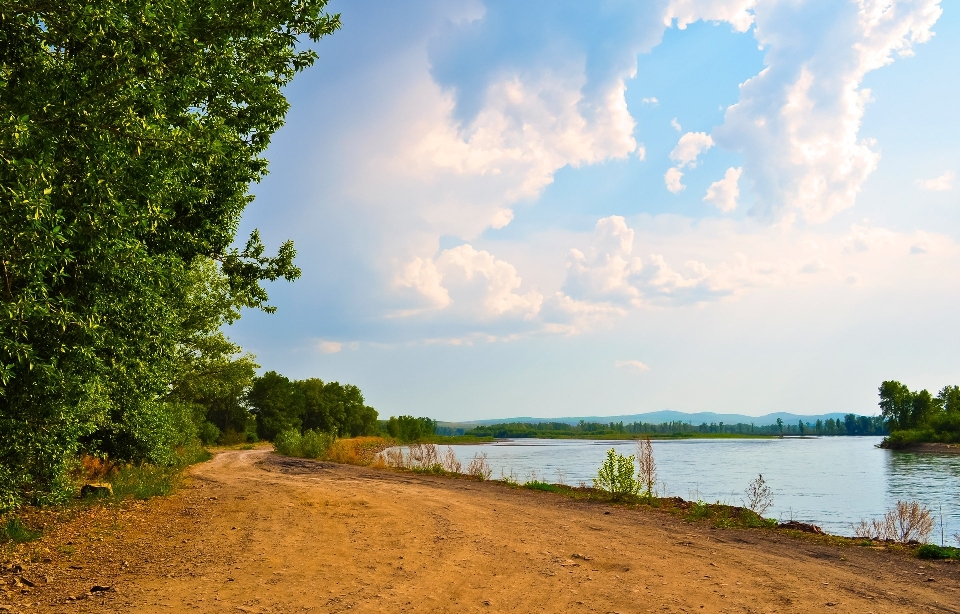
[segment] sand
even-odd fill
[[[814,537],[797,538],[778,531],[717,529],[643,507],[631,509],[502,485],[279,457],[263,449],[221,452],[211,461],[191,468],[189,484],[173,496],[110,511],[91,512],[34,546],[50,554],[47,561],[27,564],[21,574],[37,585],[0,602],[15,611],[68,612],[624,612],[960,612],[960,564],[916,560],[900,553],[859,546],[839,546]],[[87,595],[95,584],[110,590]]]

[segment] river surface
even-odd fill
[[[774,504],[765,516],[814,523],[833,534],[852,535],[852,524],[863,518],[879,517],[896,504],[897,500],[918,500],[933,510],[936,523],[930,542],[941,542],[941,507],[946,545],[957,545],[952,534],[960,532],[960,455],[921,454],[876,449],[881,437],[825,437],[810,438],[653,441],[660,496],[679,496],[686,499],[742,505],[747,484],[760,473],[774,492]],[[520,482],[536,479],[556,483],[592,485],[592,479],[610,447],[625,455],[637,453],[634,441],[515,439],[486,444],[451,446],[464,465],[478,452],[486,452],[495,480],[506,475]]]

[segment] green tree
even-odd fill
[[[783,419],[778,417],[776,421],[781,437],[783,434]]]
[[[242,250],[231,248],[243,208],[252,200],[247,187],[267,173],[262,154],[289,107],[281,89],[317,56],[300,44],[301,36],[315,40],[338,29],[339,18],[324,13],[326,0],[243,2],[172,0],[92,1],[68,4],[27,1],[0,6],[0,396],[0,510],[28,501],[43,503],[66,495],[66,471],[81,448],[131,459],[171,464],[173,447],[184,437],[182,404],[168,402],[169,388],[182,374],[180,349],[185,337],[183,304],[190,288],[189,272],[198,259],[216,264],[238,306],[270,309],[261,281],[297,277],[292,244],[284,244],[275,257],[269,257],[255,232]]]
[[[302,431],[305,402],[303,390],[294,382],[274,371],[269,371],[262,376],[255,378],[248,394],[247,400],[251,411],[256,416],[256,427],[259,438],[271,441],[282,431],[295,430]]]
[[[881,414],[886,421],[888,429],[892,431],[911,428],[913,423],[911,418],[913,414],[913,393],[904,385],[897,381],[884,381],[879,388]]]

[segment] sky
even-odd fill
[[[343,29],[313,46],[320,58],[287,88],[290,112],[267,152],[271,174],[255,186],[238,237],[257,227],[269,247],[293,238],[303,276],[294,283],[274,282],[268,289],[277,314],[249,312],[226,332],[269,371],[358,385],[381,416],[409,414],[449,421],[520,416],[618,415],[670,409],[760,415],[776,411],[877,413],[877,386],[888,378],[931,391],[960,382],[960,115],[955,111],[960,92],[960,6],[933,0],[652,0],[641,2],[428,1],[395,3],[332,0],[329,9],[342,15]]]

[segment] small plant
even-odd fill
[[[696,520],[703,519],[709,517],[710,513],[709,505],[702,500],[698,500],[690,508],[688,516],[689,519]]]
[[[40,537],[41,531],[34,531],[28,528],[19,518],[11,517],[5,522],[3,534],[6,539],[15,543],[24,543],[32,541]]]
[[[758,474],[758,477],[751,482],[745,490],[747,500],[744,505],[750,510],[762,517],[765,512],[773,505],[773,495],[772,491],[766,483],[761,474]]]
[[[656,465],[653,454],[653,447],[649,436],[637,441],[637,456],[639,468],[637,476],[640,489],[644,491],[645,496],[649,501],[653,501],[653,491],[656,480]]]
[[[466,473],[471,476],[484,481],[489,480],[492,474],[492,470],[487,460],[487,452],[480,452],[475,455],[468,465]]]
[[[640,489],[640,485],[634,477],[634,456],[625,456],[617,453],[613,447],[607,451],[607,456],[598,471],[598,475],[594,480],[595,487],[607,492],[614,501],[619,501],[630,495],[635,495]]]
[[[429,443],[414,443],[409,448],[408,467],[415,470],[428,471],[435,471],[441,468],[441,463],[439,454],[436,445]]]
[[[885,514],[882,518],[869,520],[862,519],[859,523],[853,526],[855,537],[865,539],[874,539],[906,544],[912,542],[925,542],[933,530],[934,522],[931,510],[927,508],[918,502],[897,501],[896,507]]]

